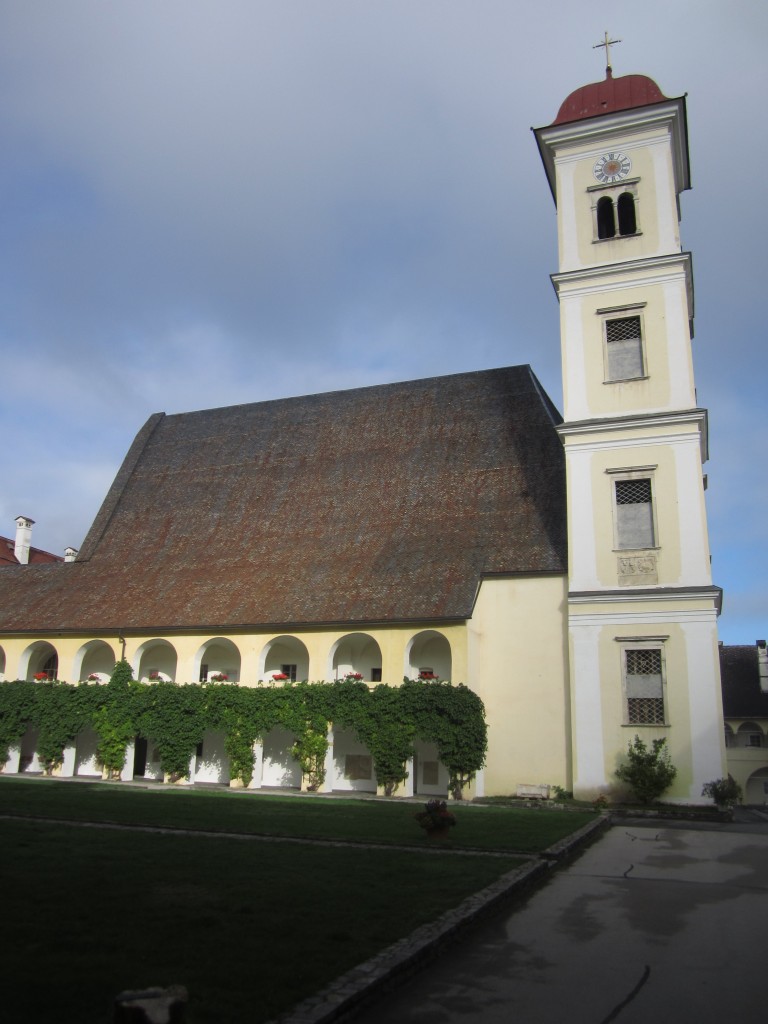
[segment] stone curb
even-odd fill
[[[424,925],[371,958],[342,975],[319,992],[298,1004],[267,1024],[327,1024],[348,1020],[380,991],[403,980],[433,959],[465,930],[529,888],[542,881],[574,854],[611,826],[610,817],[604,815],[544,851],[537,860],[508,872],[491,885],[468,897],[458,906],[446,912],[434,921]]]

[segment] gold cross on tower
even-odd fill
[[[610,57],[610,45],[621,43],[621,40],[611,40],[607,31],[604,34],[604,41],[599,44],[595,44],[592,48],[605,48],[606,52],[606,74],[609,78],[612,74],[612,69]]]

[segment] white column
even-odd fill
[[[333,789],[334,763],[334,734],[332,729],[329,729],[326,737],[328,744],[324,763],[325,773],[325,778],[320,791],[326,793],[331,793]]]
[[[602,701],[599,656],[599,639],[600,627],[592,625],[579,625],[571,622],[571,631],[573,654],[572,677],[573,699],[573,738],[575,770],[574,789],[580,791],[597,788],[606,785],[602,714]]]
[[[58,772],[59,777],[73,777],[75,773],[76,753],[76,745],[69,745],[64,748],[62,762]]]
[[[17,746],[9,745],[8,752],[8,756],[2,768],[3,774],[17,774],[19,771],[21,746]]]
[[[407,777],[404,782],[404,795],[407,797],[413,797],[414,795],[415,782],[414,775],[414,759],[410,758],[406,763]]]
[[[191,755],[189,763],[189,768],[188,779],[185,784],[190,786],[194,785],[195,778],[196,764],[197,757],[196,752]]]
[[[716,616],[713,610],[707,620],[684,624],[686,653],[691,752],[693,779],[688,799],[694,803],[706,803],[701,793],[703,784],[727,775],[722,721],[721,684],[717,661],[712,652],[717,651]],[[670,680],[668,685],[673,685],[675,681]]]
[[[254,763],[252,779],[248,787],[250,789],[261,789],[263,778],[263,741],[257,740],[253,746]]]
[[[135,757],[135,741],[132,741],[127,744],[125,758],[120,774],[121,781],[133,781]]]

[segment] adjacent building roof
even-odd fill
[[[553,124],[558,125],[617,111],[639,107],[663,101],[667,99],[653,80],[643,75],[630,75],[614,78],[609,68],[605,79],[599,82],[586,85],[574,90],[564,101]]]
[[[20,565],[15,553],[15,540],[4,537],[0,537],[0,565]],[[34,547],[30,547],[29,552],[29,564],[41,564],[60,563],[64,562],[63,557]]]
[[[0,582],[0,632],[205,629],[307,624],[460,619],[470,617],[480,579],[487,574],[566,574],[565,474],[562,447],[555,429],[561,418],[528,365],[176,415],[154,414],[137,436],[75,562],[62,565],[5,567]]]
[[[768,718],[768,692],[761,691],[758,662],[758,649],[756,645],[720,645],[720,660],[724,714],[725,718]]]

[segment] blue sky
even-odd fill
[[[693,255],[696,292],[695,362],[699,403],[710,410],[709,512],[714,581],[726,590],[720,638],[744,644],[768,635],[768,602],[762,558],[767,546],[764,287],[766,219],[762,172],[768,162],[764,107],[768,86],[768,6],[748,0],[618,0],[607,8],[577,0],[538,5],[492,0],[0,0],[0,343],[3,359],[1,532],[12,537],[17,514],[36,520],[33,544],[57,552],[80,544],[136,432],[152,411],[174,412],[527,362],[561,406],[558,308],[548,276],[557,268],[555,211],[530,128],[551,122],[569,91],[604,76],[603,52],[592,48],[607,30],[622,42],[612,50],[614,74],[647,73],[668,96],[688,95],[693,190],[682,195],[682,238]]]

